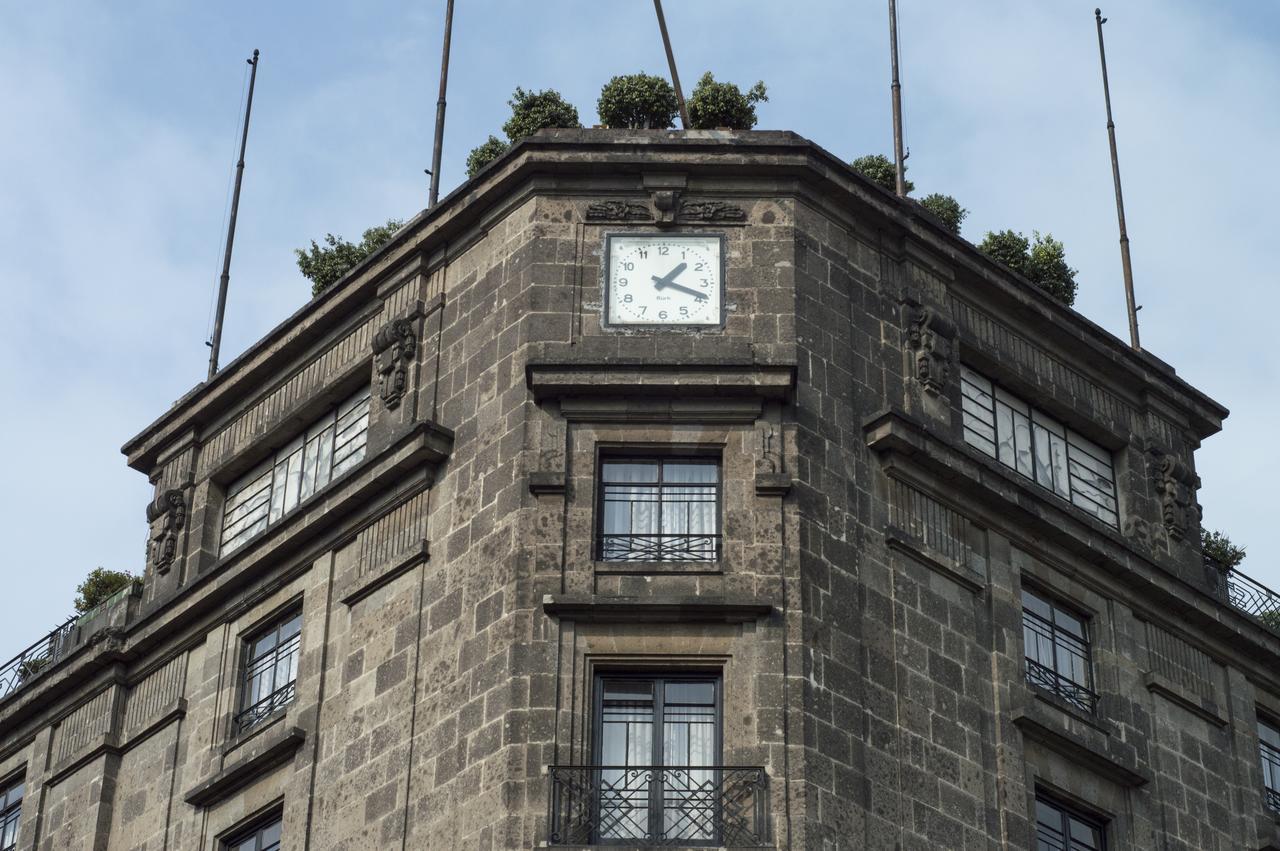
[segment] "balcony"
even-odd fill
[[[79,616],[72,616],[8,662],[0,670],[0,700],[6,698],[21,688],[40,673],[63,657],[73,644],[73,636],[79,621]]]
[[[1260,745],[1260,753],[1263,772],[1265,797],[1267,808],[1280,813],[1280,751],[1263,741]]]
[[[1273,632],[1280,634],[1280,594],[1233,568],[1224,568],[1213,560],[1206,557],[1205,566],[1212,569],[1220,579],[1219,587],[1233,607],[1255,618]]]
[[[623,846],[636,847],[705,846],[735,848],[765,847],[768,843],[768,777],[763,767],[715,766],[680,767],[666,766],[551,766],[548,770],[550,781],[548,800],[548,844],[554,846]]]

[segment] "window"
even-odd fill
[[[226,555],[281,518],[292,509],[362,460],[365,452],[369,414],[370,390],[366,387],[342,403],[252,471],[236,481],[228,488],[224,511],[220,553]]]
[[[300,644],[301,613],[296,613],[282,620],[246,643],[246,662],[243,686],[242,709],[235,718],[235,732],[243,733],[291,702],[295,696]]]
[[[1036,851],[1105,851],[1104,825],[1101,821],[1076,811],[1052,799],[1037,794],[1036,801]]]
[[[605,561],[713,561],[719,556],[719,463],[717,459],[695,458],[634,458],[604,457],[600,461],[598,558]]]
[[[17,846],[24,786],[22,780],[5,787],[0,787],[0,851],[13,851]]]
[[[1266,805],[1273,810],[1280,811],[1280,728],[1273,724],[1259,720],[1258,729]]]
[[[277,851],[281,848],[282,822],[280,818],[276,816],[272,821],[247,833],[239,834],[234,840],[226,842],[224,847],[229,851]]]
[[[961,367],[962,413],[964,436],[967,443],[1113,527],[1118,527],[1118,508],[1112,459],[1110,451],[1083,437],[969,369]]]
[[[597,754],[599,763],[596,842],[651,842],[658,838],[665,844],[694,844],[715,842],[720,821],[720,770],[716,767],[720,744],[719,679],[705,676],[642,677],[605,675],[597,678]]]
[[[1032,685],[1053,693],[1085,712],[1093,713],[1098,696],[1091,690],[1090,648],[1086,624],[1083,618],[1029,590],[1023,589],[1023,606],[1024,649],[1027,681]]]

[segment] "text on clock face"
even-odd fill
[[[721,262],[719,237],[620,237],[613,237],[610,244],[608,278],[609,322],[616,324],[719,324],[721,317]]]

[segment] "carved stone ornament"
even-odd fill
[[[586,216],[587,221],[650,221],[652,216],[648,205],[640,202],[617,200],[597,202],[588,205]]]
[[[663,189],[652,192],[652,200],[653,206],[657,213],[657,224],[661,226],[669,226],[675,224],[679,199],[679,189]]]
[[[397,408],[407,387],[408,379],[408,367],[415,357],[417,345],[417,338],[413,323],[407,319],[401,318],[389,321],[376,332],[373,341],[376,371],[378,375],[380,396],[387,409]]]
[[[1134,516],[1127,519],[1123,530],[1124,536],[1133,543],[1146,550],[1152,550],[1154,541],[1150,522],[1141,517]]]
[[[1200,524],[1199,507],[1194,495],[1201,482],[1188,465],[1172,454],[1162,454],[1159,458],[1159,466],[1156,481],[1161,504],[1162,517],[1167,534],[1172,541],[1185,541],[1190,534],[1196,533]]]
[[[935,395],[941,393],[945,387],[950,375],[955,327],[949,320],[932,308],[908,304],[906,311],[907,345],[914,354],[914,376],[927,392]]]
[[[768,474],[781,472],[780,441],[773,424],[763,421],[758,424],[756,429],[759,440],[759,454],[756,459],[756,472]]]
[[[152,536],[149,559],[154,569],[161,574],[168,571],[176,558],[179,534],[185,526],[187,515],[187,506],[183,492],[179,489],[167,489],[149,504],[146,512],[148,521],[154,525],[159,524]]]
[[[680,210],[680,219],[710,222],[743,222],[748,218],[745,210],[739,206],[724,201],[689,201],[682,204]]]

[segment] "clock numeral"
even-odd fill
[[[699,262],[694,264],[694,271],[699,272],[704,271],[704,263]]]
[[[639,248],[641,249],[637,249],[637,254],[640,259],[647,259],[648,255],[647,249]]]
[[[625,303],[630,303],[634,300],[631,294],[624,294],[622,300]]]
[[[639,312],[642,316],[643,315],[645,314],[647,310],[647,306],[643,305],[638,307]]]
[[[634,271],[634,263],[629,261],[622,264],[625,271]]]
[[[687,251],[683,249],[682,248],[681,255],[681,259],[687,259]]]
[[[658,318],[664,320],[668,318],[668,313],[664,310],[659,312]]]
[[[709,287],[710,282],[708,278],[702,278],[699,285],[704,288]]]
[[[687,317],[689,315],[689,311],[687,306],[680,306],[680,312],[683,317]]]
[[[626,278],[619,278],[617,281],[618,286],[627,286],[630,281]]]
[[[670,246],[658,246],[658,252],[660,256],[665,256],[669,254]]]

